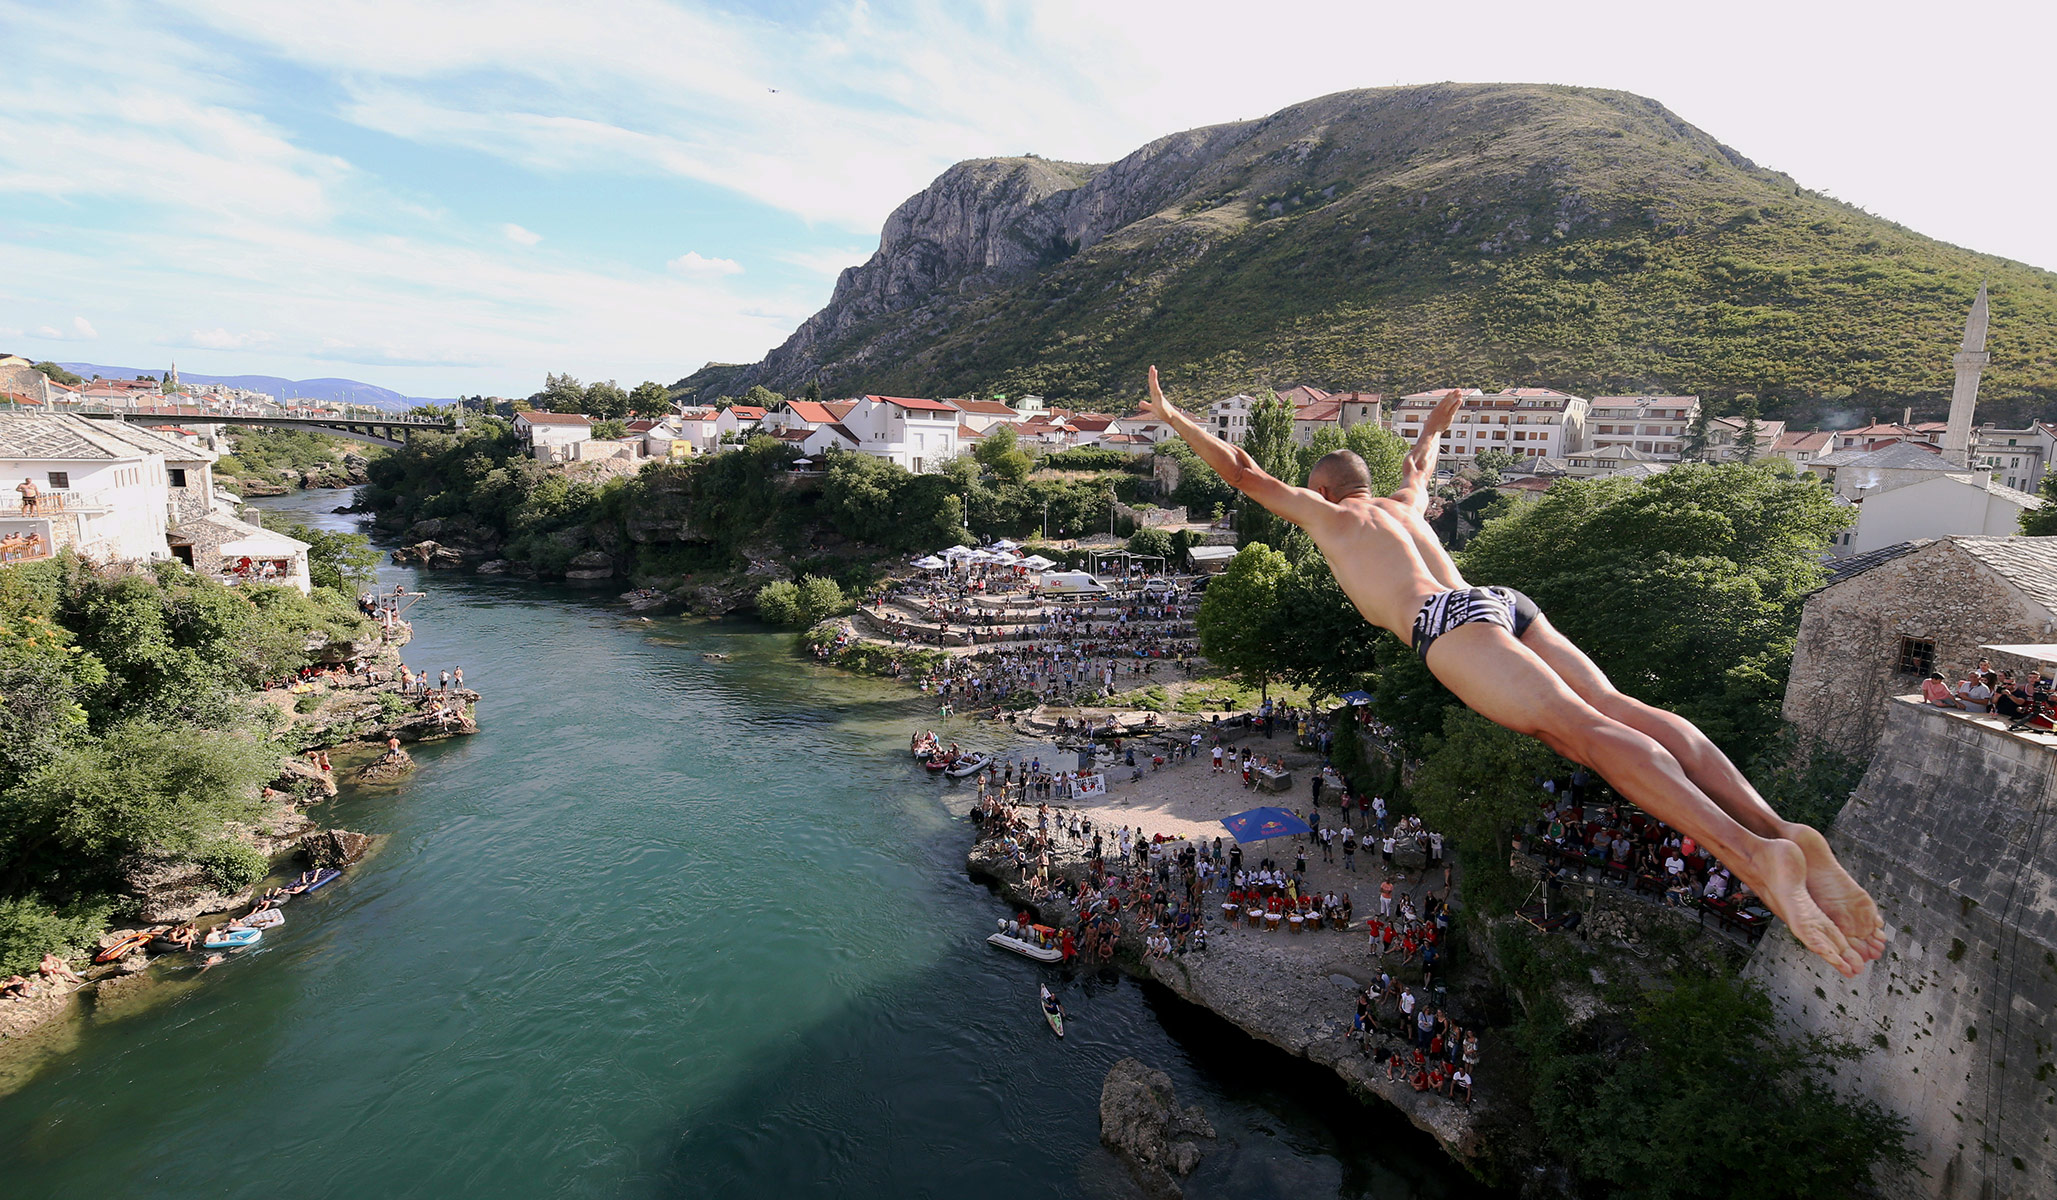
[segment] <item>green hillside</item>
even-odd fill
[[[958,233],[895,214],[878,257],[843,282],[827,310],[761,365],[707,368],[683,382],[709,396],[759,382],[786,391],[816,379],[829,394],[1040,394],[1093,407],[1130,403],[1151,361],[1188,398],[1294,383],[1400,393],[1441,385],[1547,385],[1587,394],[1693,391],[1723,406],[1752,394],[1774,415],[1942,413],[1950,384],[1949,362],[1979,279],[1990,278],[1993,316],[1980,419],[2057,415],[2057,274],[1936,242],[1759,168],[1650,100],[1623,93],[1534,85],[1440,85],[1337,93],[1256,121],[1168,138],[1111,167],[1064,168],[1083,184],[1022,201],[1018,187],[990,223],[1017,241],[1050,227],[1080,229],[1079,209],[1142,199],[1146,209],[1076,252],[1059,235],[1030,263],[964,271],[897,294],[879,282]],[[1043,160],[992,160],[953,168],[924,194],[948,192],[963,171],[1052,170]]]

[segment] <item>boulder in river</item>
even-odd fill
[[[359,783],[384,784],[398,781],[414,769],[414,761],[405,749],[392,749],[361,769],[358,774]]]
[[[1197,1106],[1179,1109],[1169,1075],[1132,1058],[1122,1058],[1110,1069],[1104,1082],[1100,1105],[1101,1141],[1126,1163],[1138,1184],[1153,1197],[1176,1197],[1183,1194],[1178,1180],[1196,1168],[1203,1153],[1193,1137],[1214,1138],[1215,1131]]]
[[[269,785],[275,790],[308,800],[333,797],[338,793],[332,773],[324,771],[314,764],[302,758],[289,757],[281,759],[279,776]]]
[[[341,829],[327,829],[311,833],[302,838],[297,852],[315,868],[331,867],[339,868],[353,864],[362,859],[373,841],[369,835]]]

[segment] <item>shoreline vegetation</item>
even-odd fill
[[[284,586],[230,587],[169,564],[95,566],[69,554],[0,571],[0,706],[8,731],[0,761],[0,977],[21,980],[0,1003],[0,1055],[11,1059],[39,1042],[40,1028],[132,985],[153,961],[143,941],[103,964],[91,960],[131,932],[189,926],[200,933],[257,900],[266,882],[292,874],[291,860],[338,869],[362,858],[375,839],[318,825],[304,810],[339,791],[333,750],[345,771],[406,755],[377,756],[376,743],[421,740],[472,731],[476,692],[454,692],[437,718],[428,700],[402,695],[396,681],[411,627],[348,591],[369,579],[366,539],[281,524],[314,546],[310,597]]]

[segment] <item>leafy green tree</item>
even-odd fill
[[[621,421],[629,415],[630,405],[629,395],[613,380],[595,382],[585,387],[582,412],[602,421]]]
[[[546,381],[543,390],[528,397],[531,407],[543,411],[566,413],[581,413],[585,411],[586,389],[579,380],[568,374],[546,373]]]
[[[1308,686],[1316,696],[1337,696],[1364,686],[1377,669],[1377,649],[1382,642],[1391,643],[1391,637],[1365,620],[1337,583],[1326,561],[1318,554],[1306,554],[1295,563],[1290,573],[1280,581],[1275,602],[1278,615],[1276,642],[1279,674]]]
[[[751,386],[737,402],[769,410],[776,407],[785,400],[785,396],[760,384]]]
[[[635,387],[629,394],[628,410],[633,416],[654,418],[665,416],[672,412],[670,391],[659,383],[646,380]]]
[[[0,975],[33,974],[44,953],[55,952],[62,957],[77,957],[92,948],[107,922],[112,906],[104,900],[72,903],[57,908],[37,896],[0,897]]]
[[[1228,671],[1245,684],[1265,691],[1280,672],[1279,631],[1287,618],[1280,603],[1280,590],[1293,567],[1283,554],[1259,542],[1245,546],[1206,590],[1195,621],[1203,654],[1215,665]]]
[[[1473,460],[1476,471],[1475,486],[1482,488],[1489,488],[1499,485],[1506,472],[1516,466],[1520,459],[1510,451],[1496,449],[1479,451]]]
[[[1293,408],[1273,395],[1259,400],[1252,405],[1249,427],[1241,445],[1262,469],[1280,479],[1292,480],[1298,477],[1299,460],[1293,437]],[[1259,542],[1271,547],[1285,544],[1288,524],[1252,500],[1242,496],[1239,500],[1237,527],[1239,542],[1246,547]]]
[[[1672,988],[1645,991],[1627,1038],[1576,1037],[1558,1025],[1531,1034],[1531,1067],[1536,1078],[1532,1106],[1547,1145],[1582,1176],[1629,1200],[1677,1200],[1713,1196],[1800,1200],[1868,1194],[1873,1168],[1904,1171],[1912,1167],[1905,1120],[1868,1099],[1852,1098],[1827,1082],[1836,1066],[1862,1056],[1857,1048],[1820,1039],[1782,1038],[1770,1000],[1756,982],[1720,975],[1704,978],[1674,977]]]
[[[1758,457],[1759,443],[1759,404],[1754,396],[1745,396],[1742,410],[1743,422],[1735,443],[1740,461],[1749,462]]]
[[[1563,632],[1582,647],[1623,691],[1691,718],[1739,762],[1775,735],[1802,599],[1821,580],[1820,554],[1849,520],[1820,486],[1777,458],[1748,464],[1682,465],[1646,481],[1620,478],[1561,482],[1536,503],[1523,505],[1483,528],[1464,551],[1462,569],[1473,583],[1513,586],[1529,593]]]
[[[597,439],[620,439],[626,437],[627,433],[626,423],[619,419],[608,419],[595,422],[592,428],[592,436]]]
[[[987,432],[974,451],[977,462],[991,472],[1004,483],[1019,484],[1026,480],[1034,467],[1034,460],[1019,448],[1017,435],[1012,427],[1007,425],[996,425]]]
[[[1167,565],[1171,562],[1175,551],[1172,534],[1158,528],[1144,528],[1138,530],[1128,538],[1126,548],[1131,554],[1159,556],[1166,560]]]
[[[784,580],[777,580],[760,587],[755,599],[756,608],[761,618],[769,623],[787,626],[797,626],[803,623],[804,608],[801,602],[799,587],[796,583]]]
[[[1682,460],[1687,461],[1695,461],[1704,458],[1708,446],[1710,414],[1708,405],[1702,404],[1696,411],[1682,442]]]
[[[853,606],[836,581],[821,576],[805,575],[798,585],[798,598],[803,624],[810,626],[832,617],[849,612]]]
[[[1446,709],[1442,735],[1427,740],[1425,757],[1410,788],[1426,823],[1468,847],[1492,850],[1499,861],[1507,859],[1511,834],[1522,821],[1532,818],[1537,810],[1538,778],[1557,773],[1563,761],[1540,742],[1504,728],[1459,706]]]
[[[1184,506],[1194,520],[1212,520],[1238,501],[1239,494],[1182,441],[1168,441],[1158,444],[1155,453],[1173,458],[1179,464],[1180,478],[1170,497],[1173,504]]]
[[[76,387],[84,382],[82,377],[50,361],[34,363],[33,369],[44,374],[53,381],[68,386]]]
[[[265,527],[309,544],[309,571],[311,584],[318,588],[328,588],[340,593],[352,593],[372,582],[381,557],[366,535],[317,529],[281,514],[267,511],[261,515]]]
[[[2036,493],[2043,502],[2040,508],[2023,510],[2018,519],[2020,532],[2026,536],[2049,536],[2057,533],[2057,469],[2046,473]]]

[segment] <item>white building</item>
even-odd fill
[[[1730,416],[1710,419],[1707,423],[1706,443],[1702,450],[1702,457],[1711,462],[1730,462],[1774,456],[1775,447],[1786,433],[1786,423],[1781,420],[1758,420],[1754,429],[1755,444],[1749,448],[1741,444],[1750,425],[1746,418]]]
[[[857,450],[892,461],[914,473],[932,472],[961,453],[958,435],[959,410],[938,400],[868,395],[860,399],[841,424],[858,438]]]
[[[997,401],[953,398],[943,401],[960,412],[959,423],[980,435],[990,432],[995,427],[1001,425],[1017,426],[1023,417],[1007,404]]]
[[[744,441],[757,432],[768,414],[765,409],[755,406],[734,404],[719,411],[713,423],[716,447],[725,442],[732,444]]]
[[[531,456],[539,461],[552,462],[568,461],[577,458],[576,446],[592,437],[592,420],[584,415],[533,411],[524,411],[516,415],[513,428],[517,436],[530,450]]]
[[[1958,535],[2018,536],[2020,514],[2041,508],[2040,498],[1998,483],[1983,475],[1932,474],[1926,480],[1868,496],[1858,506],[1857,526],[1840,537],[1832,552],[1839,557],[1861,554],[1910,540]]]
[[[717,439],[716,424],[719,412],[711,406],[688,406],[680,409],[678,416],[679,436],[686,441],[695,453],[706,453],[711,451]]]
[[[157,561],[171,558],[165,534],[171,519],[170,479],[163,454],[140,446],[105,424],[72,414],[0,414],[0,537],[33,544],[46,554],[67,546],[92,559]]]
[[[1587,419],[1590,448],[1597,450],[1612,446],[1625,446],[1647,457],[1646,461],[1676,462],[1681,459],[1685,436],[1701,410],[1698,396],[1644,396],[1600,396],[1590,402]]]
[[[1209,406],[1208,413],[1212,425],[1211,432],[1217,437],[1232,444],[1241,444],[1249,430],[1251,411],[1257,403],[1256,398],[1239,393],[1225,399],[1216,401]]]
[[[2005,486],[2033,493],[2037,491],[2057,449],[2057,433],[2050,424],[2032,421],[2025,429],[2002,429],[1989,424],[1976,429],[1972,449],[1973,464],[1984,468]]]
[[[1588,402],[1583,398],[1545,388],[1516,388],[1490,394],[1470,387],[1460,391],[1464,403],[1440,445],[1440,454],[1457,462],[1468,462],[1484,450],[1502,450],[1523,458],[1559,458],[1584,449]],[[1441,389],[1404,396],[1393,406],[1393,430],[1410,443],[1419,436],[1424,421],[1449,389]]]

